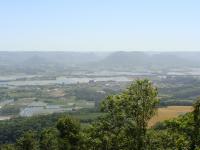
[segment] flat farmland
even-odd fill
[[[167,106],[169,107],[159,108],[155,116],[151,119],[149,123],[149,127],[153,126],[154,125],[159,122],[163,122],[162,121],[178,117],[180,115],[182,115],[188,112],[191,112],[192,110],[192,106]]]

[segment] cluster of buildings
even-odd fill
[[[36,115],[47,114],[55,113],[59,113],[68,111],[72,111],[74,109],[72,108],[63,108],[62,106],[58,105],[49,105],[46,103],[39,101],[35,101],[31,103],[23,109],[22,108],[19,115],[23,117],[28,117]]]

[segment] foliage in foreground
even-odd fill
[[[105,113],[89,127],[85,129],[81,128],[79,121],[68,116],[65,116],[59,119],[55,127],[45,129],[37,135],[33,130],[25,133],[19,138],[15,144],[11,145],[4,145],[0,148],[3,150],[67,150],[156,150],[154,149],[163,150],[196,150],[200,149],[200,131],[199,127],[200,117],[200,99],[195,103],[193,112],[180,117],[177,119],[173,119],[157,125],[152,129],[148,129],[147,126],[148,121],[153,117],[156,111],[159,100],[157,96],[157,90],[149,80],[136,80],[127,90],[120,94],[108,97],[102,104],[101,111]]]

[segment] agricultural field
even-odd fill
[[[149,123],[149,127],[151,127],[157,123],[160,122],[174,118],[175,118],[181,115],[185,115],[184,114],[192,111],[192,106],[169,106],[167,107],[159,108],[156,115],[151,119]]]
[[[93,80],[87,83],[65,84],[58,84],[36,85],[10,86],[0,87],[0,118],[5,119],[12,117],[17,117],[24,112],[23,110],[29,114],[30,111],[34,110],[33,114],[47,114],[56,112],[60,112],[72,110],[74,111],[84,109],[98,109],[99,104],[109,95],[119,94],[132,82],[102,81],[95,81]],[[160,107],[158,114],[166,112],[167,114],[173,117],[175,112],[173,114],[169,114],[163,107],[170,106],[191,106],[196,98],[200,95],[200,78],[195,76],[177,76],[149,76],[153,83],[158,89],[160,101],[159,107]],[[33,103],[38,103],[37,105],[42,103],[48,107],[44,110],[43,108],[29,108]],[[164,114],[159,118],[167,119],[172,117],[167,116],[163,116]],[[129,78],[134,81],[137,78],[133,76]],[[35,112],[35,111],[40,110],[42,111]],[[159,121],[161,119],[154,119]],[[148,78],[146,77],[139,77],[142,78]],[[163,112],[159,112],[162,110]]]

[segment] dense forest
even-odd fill
[[[77,120],[73,115],[57,114],[46,116],[22,119],[23,118],[17,118],[10,123],[4,122],[0,127],[1,132],[9,133],[9,136],[13,138],[12,140],[6,139],[2,134],[0,138],[6,140],[1,142],[1,150],[190,150],[200,150],[200,100],[198,97],[193,106],[193,111],[190,113],[184,114],[177,118],[161,122],[150,128],[148,126],[148,122],[155,114],[160,102],[157,89],[150,80],[136,80],[124,91],[118,94],[109,96],[100,104],[101,116],[93,121],[89,120]],[[24,120],[19,123],[16,123],[18,119]],[[13,132],[9,131],[13,128]],[[19,131],[20,127],[23,131]],[[84,125],[81,123],[87,123]],[[6,126],[8,127],[6,131]]]

